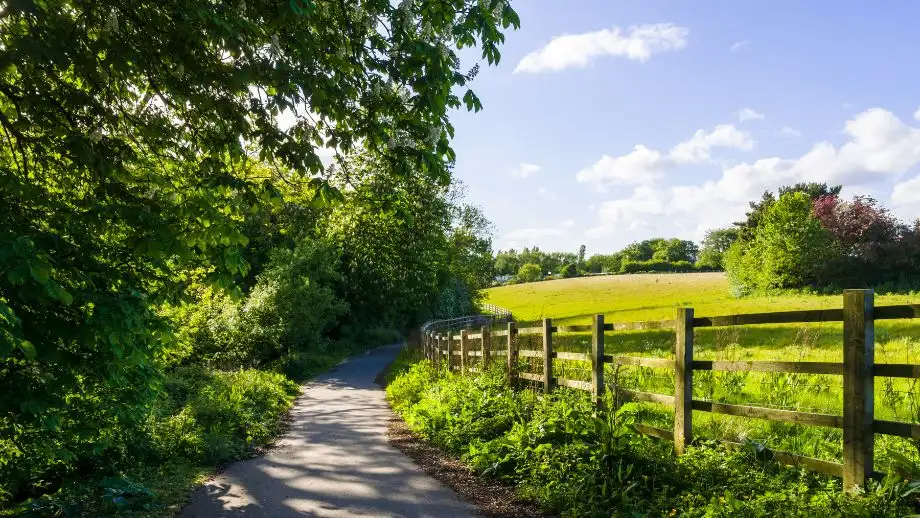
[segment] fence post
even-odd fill
[[[444,338],[443,334],[439,333],[437,335],[437,340],[438,354],[437,352],[438,360],[438,365],[439,369],[443,367],[444,361]]]
[[[873,462],[874,434],[873,429],[874,411],[874,293],[872,289],[844,290],[843,325],[844,346],[843,407],[843,447],[844,451],[843,474],[844,491],[853,492],[858,488],[864,487],[866,478],[870,476],[873,470]]]
[[[468,363],[468,343],[467,339],[468,333],[467,329],[462,329],[460,333],[460,340],[461,362],[461,374],[464,375],[467,373]]]
[[[491,330],[489,326],[481,326],[481,361],[480,365],[483,371],[487,369],[491,360],[490,354],[491,346],[491,339],[490,332]]]
[[[694,312],[692,308],[678,308],[677,313],[675,338],[675,392],[674,443],[675,453],[679,455],[683,454],[686,446],[690,444],[692,437],[692,386],[693,372],[692,368],[693,354],[693,318]]]
[[[544,393],[549,393],[553,390],[552,383],[552,354],[553,350],[552,345],[552,318],[545,318],[543,321],[543,347],[544,371],[543,375],[544,389]]]
[[[453,344],[453,332],[449,330],[446,336],[447,368],[447,372],[452,372]]]
[[[604,366],[604,316],[600,314],[594,317],[592,337],[592,392],[594,403],[597,408],[602,408],[603,404],[603,396],[605,388],[603,376]]]
[[[509,386],[513,389],[517,388],[517,378],[516,374],[517,364],[517,349],[515,346],[516,328],[516,324],[513,320],[507,323],[507,351],[506,356],[509,382]]]

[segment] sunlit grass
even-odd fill
[[[560,280],[501,287],[487,290],[487,302],[510,309],[522,326],[550,316],[556,325],[588,324],[594,314],[603,314],[607,322],[674,319],[677,307],[693,307],[697,316],[708,316],[842,307],[842,295],[823,296],[795,294],[767,297],[733,298],[723,273],[700,274],[611,276]],[[699,360],[810,361],[842,362],[842,323],[779,324],[697,329],[694,334],[694,357]],[[840,415],[843,409],[842,376],[781,373],[695,372],[694,398],[720,402]],[[736,441],[754,440],[771,448],[841,462],[842,435],[840,430],[694,412],[694,434],[704,437]],[[875,322],[876,363],[920,363],[920,319]],[[920,380],[876,378],[875,418],[909,422],[920,422]],[[673,358],[674,334],[672,330],[605,332],[606,354],[667,358]],[[626,388],[664,394],[674,394],[673,370],[606,365],[605,382]],[[887,470],[900,455],[920,466],[920,442],[876,434],[876,469]],[[560,333],[553,336],[554,350],[584,352],[590,351],[590,333]],[[553,370],[554,376],[583,381],[591,380],[589,363],[555,360]],[[670,429],[673,422],[673,410],[659,405],[643,403],[645,423]],[[875,305],[917,303],[918,297],[907,295],[875,295]],[[542,375],[542,358],[521,359],[523,371]],[[520,336],[520,348],[542,350],[542,336]]]

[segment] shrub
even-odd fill
[[[539,264],[528,263],[521,266],[515,278],[516,282],[534,282],[542,279],[542,270]]]
[[[573,263],[566,264],[561,270],[560,274],[562,278],[571,278],[579,276],[577,265]]]
[[[251,369],[228,372],[214,371],[198,366],[179,368],[167,376],[162,395],[151,418],[150,427],[154,454],[166,461],[177,456],[196,462],[214,463],[237,458],[268,442],[278,430],[282,415],[289,409],[300,388],[282,374]]]
[[[728,450],[713,444],[692,445],[684,456],[673,457],[671,444],[636,434],[631,426],[639,410],[630,404],[613,411],[597,413],[588,396],[580,392],[560,389],[547,396],[530,391],[508,391],[500,365],[483,374],[465,377],[443,371],[438,376],[426,360],[399,374],[388,389],[388,398],[414,431],[459,456],[478,473],[517,484],[520,494],[538,501],[547,511],[564,516],[689,516],[708,517],[751,516],[902,516],[910,513],[910,499],[917,488],[889,477],[881,484],[870,483],[864,495],[856,497],[842,493],[839,480],[758,459],[755,449]],[[608,409],[614,404],[608,393]]]

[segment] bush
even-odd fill
[[[198,366],[179,368],[167,376],[162,395],[154,411],[150,423],[153,453],[163,461],[179,457],[193,462],[213,464],[240,457],[267,443],[278,431],[283,414],[289,409],[300,388],[282,374],[251,369],[228,372],[214,371]]]
[[[560,274],[562,278],[571,278],[579,276],[579,271],[578,273],[577,265],[573,263],[569,263],[571,264],[567,264],[561,269]]]
[[[515,278],[515,281],[520,283],[533,282],[541,280],[543,276],[540,265],[532,263],[528,263],[521,266]]]
[[[564,516],[694,516],[705,517],[754,516],[902,516],[910,513],[911,486],[891,478],[880,484],[871,483],[863,496],[856,497],[842,493],[839,480],[759,460],[754,449],[730,451],[710,443],[693,446],[681,457],[672,456],[670,444],[637,434],[631,427],[638,410],[631,405],[597,415],[589,397],[581,392],[560,389],[548,396],[529,391],[512,392],[506,388],[501,365],[474,377],[434,371],[430,363],[425,360],[400,373],[387,389],[388,399],[416,433],[459,456],[478,473],[517,484],[520,493],[539,502],[547,511]],[[614,403],[608,396],[608,407]]]
[[[307,350],[323,355],[330,344],[328,336],[348,307],[335,293],[334,285],[340,278],[337,272],[337,256],[335,250],[324,242],[306,239],[300,241],[294,249],[275,248],[264,271],[258,275],[255,285],[245,299],[237,299],[228,294],[201,287],[198,304],[166,310],[174,319],[175,327],[179,329],[177,345],[170,354],[178,361],[187,363],[200,362],[222,369],[231,369],[270,366],[283,369]]]

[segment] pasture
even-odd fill
[[[766,297],[732,298],[724,273],[693,274],[631,275],[578,278],[499,287],[486,290],[486,302],[510,309],[518,321],[525,322],[551,317],[556,325],[589,324],[593,314],[603,314],[607,323],[673,319],[678,306],[694,307],[696,317],[842,307],[842,295],[825,296],[794,294]],[[842,362],[842,326],[839,322],[773,325],[756,325],[722,328],[696,328],[694,359],[737,361],[749,360]],[[840,415],[842,411],[842,380],[841,376],[792,373],[698,372],[693,383],[694,398],[736,404]],[[694,412],[694,434],[700,437],[742,442],[751,440],[771,448],[838,462],[843,448],[840,430]],[[920,363],[920,320],[886,320],[875,322],[876,363]],[[909,422],[920,422],[920,384],[913,380],[876,377],[875,418]],[[669,330],[646,331],[613,331],[605,334],[605,352],[612,355],[674,358],[674,332]],[[673,370],[609,365],[604,378],[623,388],[673,395],[674,385]],[[920,472],[920,442],[876,434],[876,469]],[[665,428],[672,427],[672,410],[649,402],[640,405],[644,423]],[[570,333],[554,336],[554,348],[563,351],[587,352],[591,347],[588,333]],[[573,362],[554,362],[554,375],[577,380],[590,380],[590,365]],[[876,295],[875,306],[917,303],[919,298],[907,295]],[[521,336],[519,348],[539,350],[541,346],[538,336]],[[539,359],[526,358],[521,368],[537,374],[542,367]]]

